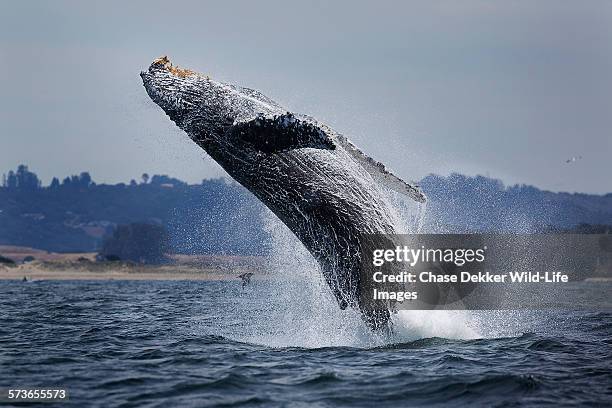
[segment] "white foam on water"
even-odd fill
[[[402,341],[411,341],[423,338],[428,338],[437,337],[449,339],[474,339],[482,337],[476,329],[472,320],[473,316],[471,311],[455,310],[417,310],[411,311],[405,310],[401,310],[393,317],[395,336]]]
[[[506,337],[515,336],[531,331],[523,312],[513,311],[425,310],[415,311],[401,310],[392,315],[393,333],[373,333],[363,321],[359,312],[351,308],[341,310],[323,277],[319,265],[293,233],[270,210],[265,210],[265,226],[271,238],[271,254],[266,263],[265,279],[258,280],[252,289],[250,306],[236,312],[243,323],[236,328],[218,327],[220,334],[235,340],[272,347],[294,347],[317,348],[343,346],[364,348],[409,342],[425,338],[467,339]],[[387,201],[392,204],[394,222],[399,233],[432,233],[441,231],[423,231],[423,221],[427,215],[427,207],[390,192]]]
[[[266,211],[266,228],[271,237],[271,254],[267,261],[268,279],[261,282],[265,287],[266,304],[262,313],[252,316],[251,332],[246,334],[241,340],[273,347],[300,347],[315,348],[337,346],[364,346],[368,332],[360,317],[359,313],[353,310],[341,310],[323,277],[319,265],[303,245],[287,227],[270,212]]]
[[[468,311],[399,311],[392,315],[393,330],[391,334],[372,333],[362,320],[359,312],[350,308],[341,311],[324,279],[318,264],[303,245],[287,227],[270,212],[266,211],[266,228],[272,238],[271,255],[267,263],[269,278],[262,282],[265,286],[266,306],[261,310],[248,316],[250,330],[240,335],[238,340],[274,347],[300,347],[315,348],[341,346],[358,347],[372,347],[412,341],[424,338],[439,337],[453,339],[471,339],[480,337]],[[425,215],[424,206],[416,203],[398,201],[396,196],[393,201],[400,232],[417,233],[420,229]],[[403,219],[400,214],[407,215]]]
[[[458,310],[400,310],[393,316],[394,340],[407,341],[436,337],[451,339],[472,339],[482,337],[477,330],[472,311]],[[422,231],[427,210],[426,203],[420,204],[389,191],[386,200],[391,203],[394,210],[395,226],[399,234],[415,234],[429,231]]]

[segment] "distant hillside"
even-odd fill
[[[117,225],[138,222],[158,224],[163,225],[169,232],[172,247],[175,252],[188,254],[201,253],[257,255],[266,252],[266,243],[261,214],[263,207],[248,191],[235,183],[228,183],[222,179],[206,180],[197,185],[189,185],[179,180],[163,176],[144,177],[140,183],[109,185],[96,185],[87,172],[77,176],[68,177],[61,183],[55,178],[49,187],[41,187],[37,177],[22,165],[16,173],[10,172],[0,189],[0,244],[26,246],[59,252],[95,251],[100,248],[103,238],[111,233]]]
[[[205,180],[200,184],[190,185],[170,177],[157,175],[150,177],[145,174],[139,182],[132,180],[129,184],[97,185],[88,173],[67,177],[61,182],[55,177],[49,186],[42,186],[37,176],[21,165],[16,171],[4,176],[0,194],[0,245],[18,245],[58,252],[89,252],[98,250],[104,237],[110,235],[117,225],[138,222],[161,224],[169,231],[172,250],[177,253],[190,254],[221,254],[262,255],[268,251],[268,238],[262,217],[264,207],[252,194],[238,184],[221,179]],[[530,186],[517,186],[505,187],[500,181],[480,176],[473,177],[454,174],[447,177],[431,175],[422,180],[421,184],[428,197],[426,226],[428,230],[447,231],[537,231],[572,228],[580,223],[597,224],[612,224],[612,193],[605,196],[546,192]]]
[[[481,176],[469,177],[458,174],[452,174],[447,177],[432,175],[425,177],[420,184],[428,196],[427,221],[428,226],[452,226],[459,230],[478,231],[504,231],[533,232],[552,229],[563,229],[572,228],[581,223],[594,224],[612,224],[612,194],[600,195],[557,193],[540,190],[532,186],[524,185],[505,186],[501,181]]]

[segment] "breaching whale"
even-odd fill
[[[369,308],[360,301],[359,271],[362,245],[369,234],[397,234],[390,206],[385,200],[381,188],[388,188],[423,203],[427,199],[418,186],[405,182],[391,173],[380,163],[367,156],[341,134],[311,117],[289,112],[278,104],[258,91],[212,80],[207,76],[173,66],[166,56],[155,60],[141,76],[148,95],[182,129],[238,182],[249,190],[271,210],[298,238],[319,263],[325,279],[342,309],[349,307],[359,309],[366,323],[374,330],[388,327],[390,311]]]

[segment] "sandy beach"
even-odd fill
[[[31,265],[25,264],[12,267],[0,266],[0,280],[21,280],[25,277],[31,281],[42,280],[205,280],[209,281],[218,280],[238,280],[237,275],[243,273],[244,270],[229,271],[221,272],[182,266],[121,266],[117,267],[111,266],[97,270],[91,270],[68,267],[62,270],[45,268],[35,264]]]
[[[95,262],[95,253],[53,253],[30,248],[11,246],[0,246],[1,253],[15,261],[15,265],[0,264],[0,280],[21,280],[25,277],[29,280],[183,280],[205,280],[209,281],[224,280],[238,280],[237,275],[247,272],[254,272],[254,279],[262,279],[263,261],[260,257],[168,255],[169,263],[162,265],[149,265],[126,262]],[[36,259],[30,262],[22,262],[29,255]]]

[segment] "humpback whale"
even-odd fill
[[[170,119],[227,171],[231,177],[249,190],[275,214],[299,239],[318,262],[325,279],[342,310],[351,307],[359,310],[364,320],[373,331],[389,328],[390,311],[367,307],[360,299],[360,266],[362,246],[371,234],[393,234],[397,232],[390,206],[384,198],[383,189],[387,188],[423,203],[427,199],[418,186],[405,182],[386,169],[384,165],[367,156],[345,137],[328,126],[307,115],[292,113],[258,91],[213,80],[208,76],[174,66],[166,56],[155,60],[141,75],[145,89],[152,100],[163,109]]]

